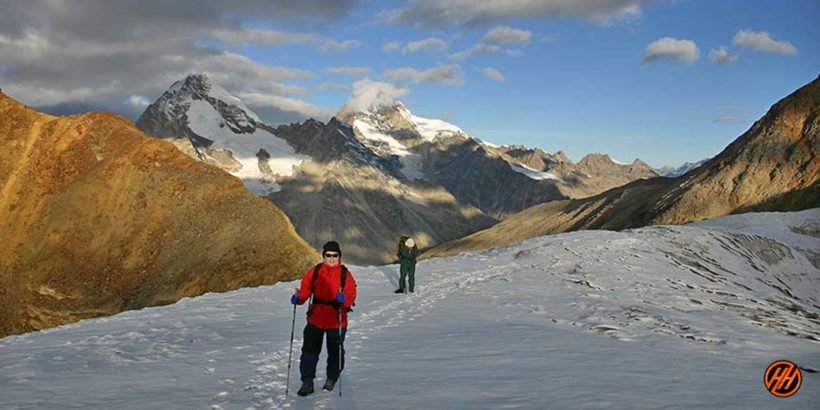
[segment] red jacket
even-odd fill
[[[338,309],[334,306],[316,303],[317,299],[334,302],[341,283],[341,264],[334,267],[322,264],[315,282],[315,289],[312,289],[313,283],[313,274],[315,267],[310,268],[303,277],[298,295],[298,305],[304,304],[309,299],[312,291],[314,296],[314,303],[309,308],[308,322],[321,329],[338,329]],[[357,292],[355,280],[352,273],[348,270],[343,292],[346,298],[345,302],[342,306],[342,327],[347,329],[347,311],[354,304]]]

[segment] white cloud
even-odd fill
[[[335,110],[321,108],[302,100],[290,98],[267,94],[253,93],[235,93],[243,102],[255,109],[258,107],[271,107],[283,111],[296,113],[305,118],[312,118],[324,121],[333,116]]]
[[[777,41],[771,38],[768,32],[763,31],[757,32],[750,30],[740,30],[734,37],[732,42],[733,46],[738,47],[750,48],[760,51],[777,53],[785,55],[795,55],[799,51],[789,41]]]
[[[308,91],[303,87],[281,83],[281,81],[293,80],[310,79],[314,77],[313,73],[307,70],[268,66],[257,63],[242,55],[225,52],[202,58],[187,65],[187,72],[183,75],[178,75],[176,79],[180,79],[190,72],[202,72],[208,74],[213,80],[227,89],[239,92],[259,92],[286,95],[307,95]]]
[[[389,53],[395,51],[399,51],[401,48],[401,44],[398,42],[392,41],[394,42],[390,42],[383,44],[382,49],[383,53]]]
[[[529,43],[532,37],[532,32],[524,30],[515,29],[508,26],[498,26],[486,33],[481,43],[500,45],[514,44],[521,45],[525,45]]]
[[[524,55],[521,50],[510,49],[502,47],[502,45],[514,44],[523,46],[528,44],[532,37],[532,33],[528,31],[515,29],[507,26],[498,26],[488,31],[479,43],[467,50],[457,52],[450,55],[450,58],[455,61],[463,61],[481,55],[496,55],[517,56]]]
[[[410,0],[405,7],[386,13],[386,18],[389,22],[436,27],[491,25],[517,19],[550,19],[573,18],[584,19],[607,25],[614,21],[641,16],[641,4],[648,3],[653,0],[515,0],[493,1],[457,0]]]
[[[473,58],[479,55],[486,55],[493,54],[497,55],[516,56],[523,55],[523,52],[519,50],[506,49],[496,45],[491,45],[480,43],[470,49],[451,54],[450,58],[455,61],[461,61]]]
[[[646,52],[642,64],[647,65],[660,60],[674,60],[688,64],[694,63],[699,57],[699,49],[693,41],[676,39],[668,37],[664,37],[652,43],[646,48]]]
[[[482,70],[482,72],[484,76],[490,79],[501,82],[507,81],[504,75],[498,70],[494,68],[487,67]]]
[[[350,97],[340,110],[342,112],[358,112],[365,111],[374,106],[392,105],[400,98],[408,93],[408,88],[389,83],[363,79],[353,83],[353,90]]]
[[[464,80],[461,76],[460,66],[456,65],[444,65],[427,70],[421,71],[408,67],[390,70],[384,72],[384,77],[392,81],[409,81],[415,83],[435,83],[453,86],[460,86],[464,84]]]
[[[290,44],[294,44],[314,42],[318,40],[317,36],[312,34],[298,33],[291,33],[271,30],[240,28],[241,29],[222,29],[211,31],[209,34],[216,39],[224,43],[233,47],[237,47],[251,43],[274,46]]]
[[[353,48],[361,47],[364,43],[358,40],[346,40],[339,42],[333,39],[329,39],[324,42],[319,48],[320,51],[325,52],[342,52],[347,50]]]
[[[438,38],[432,37],[426,39],[410,42],[401,50],[404,54],[417,52],[420,51],[427,51],[431,52],[444,50],[450,45],[445,41]]]
[[[328,74],[349,76],[356,77],[363,77],[369,75],[372,70],[368,67],[359,67],[345,66],[343,67],[331,67],[324,69]]]
[[[450,44],[446,41],[435,37],[431,37],[425,39],[409,42],[403,47],[400,42],[396,42],[394,41],[382,44],[382,51],[385,53],[390,53],[394,51],[399,51],[403,54],[415,53],[422,51],[433,52],[442,51],[448,48]]]
[[[147,97],[139,95],[131,95],[124,102],[125,105],[127,105],[136,110],[143,110],[151,104],[151,101]]]
[[[731,54],[723,45],[718,49],[714,49],[710,50],[709,57],[710,61],[723,65],[727,65],[735,62],[738,57],[737,54]]]
[[[307,2],[295,2],[283,0],[249,0],[235,3],[213,0],[199,0],[195,9],[185,2],[171,2],[159,0],[143,0],[139,2],[115,2],[104,0],[84,0],[81,7],[70,7],[63,1],[31,0],[24,2],[2,2],[0,17],[0,77],[4,90],[13,90],[22,102],[36,107],[61,106],[102,108],[134,118],[140,114],[140,101],[131,96],[157,97],[174,82],[194,72],[204,72],[231,92],[255,92],[288,95],[306,95],[307,89],[287,82],[313,77],[312,72],[295,67],[272,67],[237,54],[215,50],[213,41],[232,47],[252,43],[272,46],[297,43],[319,44],[322,39],[313,35],[243,27],[239,24],[250,16],[258,21],[301,21],[340,18],[357,5],[351,0],[315,0]]]

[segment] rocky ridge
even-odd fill
[[[172,303],[184,297],[266,284],[296,277],[319,258],[315,251],[297,235],[287,217],[270,202],[249,193],[240,180],[215,167],[193,160],[167,142],[149,137],[136,129],[131,121],[111,114],[93,113],[58,118],[36,112],[0,93],[0,243],[0,337],[49,327],[127,310]]]
[[[637,181],[586,199],[554,201],[533,207],[510,217],[491,228],[433,249],[426,256],[444,256],[464,251],[503,245],[546,234],[585,229],[605,229],[616,230],[651,225],[680,224],[750,211],[793,211],[820,207],[820,161],[817,156],[820,145],[820,77],[778,102],[747,131],[716,156],[697,168],[678,178],[656,178]]]

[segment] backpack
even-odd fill
[[[330,305],[335,307],[339,307],[338,302],[335,300],[329,301],[317,298],[314,297],[315,284],[318,276],[319,271],[323,263],[318,263],[315,267],[313,271],[313,276],[311,280],[311,292],[308,311],[307,310],[307,315],[311,315],[314,303],[319,304],[323,304]],[[348,271],[345,265],[342,265],[342,268],[340,282],[340,289],[343,290],[345,285]],[[352,307],[346,311],[352,312]],[[355,306],[355,302],[353,305]]]

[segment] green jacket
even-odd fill
[[[417,247],[415,245],[413,248],[409,249],[405,246],[402,245],[400,248],[400,264],[403,266],[414,266],[416,263],[416,258],[420,253]]]

